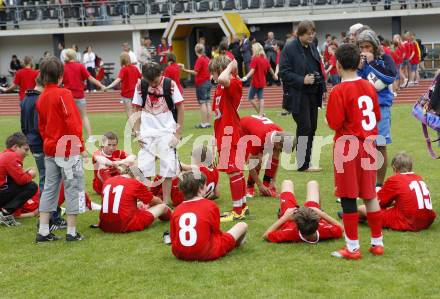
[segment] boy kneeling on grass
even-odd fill
[[[293,182],[289,180],[285,180],[282,184],[280,198],[280,209],[278,215],[279,219],[269,227],[262,237],[269,242],[281,243],[284,242],[303,242],[313,244],[325,239],[342,238],[343,226],[337,221],[321,210],[319,194],[319,184],[315,181],[309,181],[307,185],[307,197],[303,207],[299,207],[294,194],[294,189]]]
[[[179,259],[191,261],[208,261],[218,259],[244,243],[248,225],[243,222],[236,223],[227,233],[220,230],[220,213],[216,203],[203,197],[206,191],[205,181],[206,177],[201,173],[195,173],[190,171],[183,173],[179,187],[184,195],[184,202],[175,209],[170,222],[170,235],[171,239],[172,253]]]

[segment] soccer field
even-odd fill
[[[162,233],[168,229],[168,223],[158,221],[145,231],[127,234],[106,234],[88,226],[98,221],[98,212],[87,212],[79,217],[79,230],[87,239],[69,244],[63,241],[35,245],[36,219],[24,219],[20,227],[8,228],[0,227],[0,298],[186,298],[306,298],[315,297],[337,298],[438,298],[440,293],[440,241],[438,237],[440,230],[438,218],[429,230],[418,233],[407,233],[384,231],[386,251],[384,257],[372,257],[367,250],[370,240],[368,227],[361,224],[360,237],[363,258],[359,261],[345,261],[330,257],[331,252],[343,246],[343,239],[323,242],[316,245],[304,244],[272,244],[264,242],[261,237],[265,230],[275,219],[279,204],[278,199],[257,197],[248,201],[253,218],[247,221],[249,228],[247,243],[227,256],[217,261],[204,263],[179,261],[172,256],[170,248],[162,242]],[[439,207],[438,203],[440,188],[440,161],[432,160],[427,152],[420,125],[410,114],[411,105],[395,105],[392,110],[393,116],[392,132],[393,143],[389,148],[389,157],[403,149],[414,157],[415,172],[422,176],[430,188],[434,210]],[[321,190],[321,202],[324,210],[334,217],[339,209],[333,194],[333,170],[331,156],[331,145],[327,145],[322,149],[320,165],[325,171],[312,174],[300,173],[280,167],[277,179],[278,188],[283,178],[294,180],[297,199],[302,203],[305,197],[306,182],[313,179],[319,182]],[[109,130],[115,131],[121,137],[125,121],[125,114],[89,114],[94,134],[102,134]],[[3,148],[3,142],[10,133],[19,130],[19,117],[1,117],[0,122],[0,140]],[[186,111],[184,136],[191,135],[212,134],[211,130],[200,130],[192,129],[199,119],[198,111]],[[228,179],[221,173],[220,184],[221,196],[217,201],[221,211],[231,208],[231,203]],[[279,124],[286,130],[294,132],[295,124],[290,116],[279,116],[279,111],[268,109],[267,116]],[[329,136],[331,132],[324,121],[324,110],[320,110],[317,136]],[[192,142],[187,142],[179,151],[180,160],[189,164]],[[94,202],[100,202],[100,198],[91,190],[93,173],[89,169],[86,173],[86,187]],[[26,167],[35,165],[32,156],[25,159]],[[251,110],[241,110],[241,116],[250,114]],[[225,231],[234,224],[221,224]],[[56,234],[64,237],[64,232],[59,230]]]

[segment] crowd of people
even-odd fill
[[[18,224],[14,217],[39,215],[39,224],[35,242],[40,243],[59,240],[55,230],[66,229],[66,242],[82,241],[85,237],[77,231],[77,215],[88,209],[100,209],[98,228],[105,232],[122,233],[147,229],[157,219],[170,222],[170,233],[163,236],[177,258],[185,260],[215,260],[244,243],[248,226],[245,222],[250,212],[247,199],[256,195],[255,184],[260,195],[280,198],[278,218],[265,232],[263,238],[269,242],[315,242],[345,236],[345,247],[332,253],[334,257],[354,260],[362,258],[358,233],[358,222],[366,219],[371,231],[370,253],[376,256],[384,255],[383,227],[401,231],[418,231],[429,228],[437,215],[433,210],[428,187],[421,177],[414,173],[412,157],[403,152],[393,155],[391,163],[393,174],[386,179],[388,146],[391,142],[391,116],[394,97],[392,89],[398,70],[391,56],[385,52],[378,36],[370,27],[360,24],[352,25],[348,32],[348,42],[337,44],[326,42],[323,52],[336,58],[328,58],[329,67],[321,58],[316,41],[316,31],[313,21],[302,21],[283,49],[270,33],[264,46],[246,36],[238,43],[243,60],[236,58],[237,48],[223,43],[219,45],[217,54],[207,57],[207,47],[201,39],[195,46],[197,59],[193,69],[177,63],[171,47],[164,40],[154,53],[160,56],[159,63],[151,60],[155,49],[146,39],[137,57],[125,43],[120,58],[122,68],[117,79],[108,86],[102,85],[87,69],[95,55],[89,46],[80,61],[75,49],[60,47],[60,57],[48,56],[41,61],[38,72],[32,72],[34,86],[27,86],[21,104],[21,133],[14,133],[6,139],[6,148],[0,155],[0,221],[11,226]],[[335,131],[333,153],[335,193],[341,204],[340,222],[321,210],[318,181],[308,181],[306,200],[302,207],[296,200],[293,181],[285,179],[277,189],[277,175],[282,151],[288,154],[296,149],[298,173],[323,171],[311,164],[312,147],[318,120],[318,112],[327,93],[326,75],[334,66],[339,77],[328,98],[326,112],[326,124]],[[92,154],[94,169],[93,190],[102,197],[102,204],[91,203],[85,189],[83,160],[88,158],[82,131],[83,126],[91,138],[90,125],[85,115],[84,81],[106,90],[121,82],[121,102],[126,104],[129,128],[141,147],[137,155],[118,149],[118,136],[110,130],[103,135],[101,148]],[[193,148],[191,166],[180,162],[177,147],[184,134],[184,91],[178,82],[180,70],[195,76],[197,96],[202,112],[202,122],[196,127],[206,129],[211,126],[210,113],[214,114],[213,143]],[[289,133],[264,115],[263,91],[268,74],[275,84],[279,78],[283,86],[283,106],[297,124],[295,134]],[[219,171],[228,175],[232,209],[221,214],[214,200],[220,196]],[[253,104],[256,114],[240,117],[238,110],[243,94],[243,86],[252,76],[249,99]],[[39,186],[33,181],[38,171],[23,168],[23,161],[30,148],[41,176]],[[220,222],[238,221],[227,233],[220,230]],[[211,81],[216,84],[211,109],[210,96]],[[65,201],[67,221],[63,219],[61,205]],[[244,172],[246,164],[250,169],[247,181]],[[357,198],[363,199],[364,205],[357,207]],[[275,56],[275,71],[269,59]],[[268,164],[262,164],[265,155],[269,155]],[[265,53],[268,46],[276,55]],[[403,57],[411,64],[412,55]],[[252,49],[250,58],[243,53]],[[156,162],[161,166],[156,174]],[[25,59],[32,67],[32,59]]]

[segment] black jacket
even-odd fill
[[[36,108],[36,103],[39,97],[40,92],[35,90],[27,90],[23,101],[21,104],[21,129],[23,133],[27,138],[30,149],[32,153],[43,153],[43,141],[41,136],[39,132],[38,123],[38,114]]]
[[[298,114],[300,110],[300,106],[302,93],[302,89],[304,85],[304,78],[306,74],[306,59],[303,47],[299,39],[295,39],[287,44],[283,49],[281,53],[279,67],[280,78],[281,78],[283,85],[283,108],[294,114]],[[317,96],[320,107],[322,104],[322,97],[324,92],[326,92],[326,86],[324,78],[320,84],[319,84]],[[320,56],[316,48],[312,45],[310,45],[313,57],[321,66],[321,61]],[[320,67],[320,73],[323,79],[322,69]]]

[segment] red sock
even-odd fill
[[[378,238],[382,236],[382,215],[381,211],[377,211],[375,212],[367,212],[367,218],[368,222],[371,232],[371,237],[374,238]]]
[[[296,199],[293,193],[289,192],[284,192],[280,194],[280,209],[279,216],[281,217],[285,212],[288,208],[294,208],[298,206]]]
[[[246,192],[246,186],[245,179],[242,173],[239,174],[229,178],[230,182],[231,198],[232,196],[233,205],[233,209],[236,213],[240,214],[242,213],[243,205],[243,198],[244,200],[244,206],[246,206],[245,200]]]
[[[171,219],[172,213],[172,211],[169,207],[166,212],[160,216],[159,217],[160,220],[163,221],[169,221]]]
[[[271,179],[275,177],[278,168],[279,162],[280,161],[276,159],[272,159],[270,166],[270,168],[266,169],[265,172],[265,178],[271,178]]]
[[[358,240],[358,224],[359,216],[358,212],[354,213],[343,213],[343,217],[342,217],[346,236],[349,240],[354,241]]]

